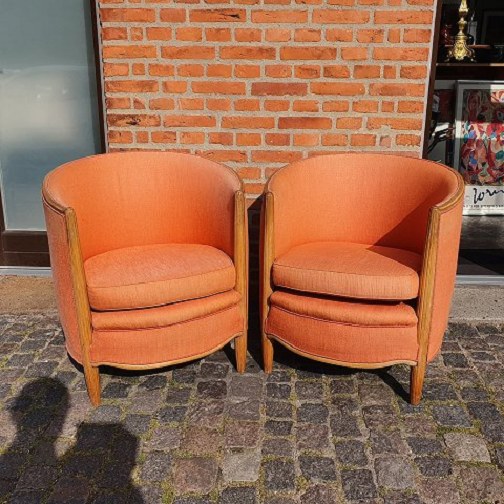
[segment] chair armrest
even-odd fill
[[[423,362],[432,360],[441,348],[444,333],[446,329],[454,290],[457,266],[462,220],[462,214],[464,191],[464,181],[458,173],[458,187],[455,193],[443,202],[431,208],[429,215],[422,270],[420,279],[419,296],[417,308],[418,321],[418,336],[419,350],[418,361]]]
[[[43,189],[43,203],[46,221],[52,271],[59,313],[65,335],[67,350],[74,359],[83,364],[90,362],[89,352],[91,341],[91,317],[78,230],[76,214],[73,208],[63,206],[57,202]]]
[[[248,322],[247,318],[248,308],[248,223],[246,206],[244,193],[240,190],[235,192],[234,227],[234,262],[236,273],[236,289],[242,296],[241,306],[245,327],[247,327]]]
[[[261,210],[260,253],[260,309],[261,331],[264,331],[265,322],[269,311],[269,299],[273,291],[271,279],[271,272],[275,256],[274,237],[274,197],[273,193],[268,191],[264,193]]]

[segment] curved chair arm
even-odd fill
[[[271,274],[273,263],[275,257],[274,242],[274,197],[272,192],[266,191],[263,196],[261,212],[260,251],[260,325],[263,354],[263,363],[272,362],[273,349],[271,341],[267,337],[265,331],[265,324],[269,310],[269,299],[273,291],[271,279]],[[264,371],[268,373],[273,370],[268,368]]]
[[[57,300],[65,300],[65,306],[59,306],[63,328],[67,336],[67,349],[70,355],[85,366],[90,365],[89,349],[91,342],[91,317],[78,230],[76,213],[73,208],[63,206],[52,198],[43,187],[42,196],[48,231],[48,236],[52,270],[55,288],[58,292]]]
[[[460,174],[455,172],[458,179],[458,186],[456,192],[443,202],[431,208],[429,216],[417,307],[418,323],[418,342],[419,346],[418,363],[412,374],[422,375],[422,382],[427,361],[432,360],[439,351],[447,325],[455,283],[462,219],[462,212],[464,192],[464,182]],[[414,404],[420,401],[419,397],[411,399]],[[421,385],[416,389],[421,391]]]

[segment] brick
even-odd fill
[[[164,117],[163,124],[166,127],[210,127],[215,126],[216,122],[215,117],[207,115],[172,115]]]
[[[341,49],[341,56],[343,60],[364,60],[368,58],[368,52],[367,48],[363,47],[345,47]]]
[[[256,162],[277,163],[290,163],[294,161],[298,160],[302,158],[302,152],[288,150],[290,151],[266,150],[268,151],[252,151],[252,160]]]
[[[330,100],[332,101],[327,101],[323,103],[323,107],[322,108],[324,112],[346,112],[350,109],[349,102],[347,101],[336,101]]]
[[[287,29],[266,29],[266,41],[273,42],[286,42],[291,40],[291,30]]]
[[[283,60],[330,60],[336,58],[337,50],[332,47],[313,46],[295,47],[294,46],[288,47],[289,46],[280,48],[280,58]]]
[[[163,58],[174,59],[188,59],[209,60],[214,58],[215,54],[215,48],[211,47],[191,46],[184,46],[180,47],[176,46],[165,46],[161,48],[161,54]]]
[[[241,46],[237,46],[235,47],[224,47],[220,49],[220,57],[224,59],[243,59],[252,60],[275,59],[276,55],[276,49],[272,47],[265,47],[257,46],[253,47]]]
[[[179,76],[192,77],[202,77],[204,74],[204,70],[205,70],[203,66],[198,64],[186,64],[184,65],[180,65],[178,68],[178,72],[177,72]]]
[[[391,96],[424,96],[425,88],[424,84],[399,84],[377,83],[372,83],[370,86],[370,95]]]
[[[256,111],[260,110],[260,104],[259,100],[255,99],[239,99],[234,102],[234,106],[235,110],[240,111]]]
[[[421,142],[421,137],[420,135],[408,134],[398,134],[396,137],[396,143],[397,145],[406,146],[419,146]]]
[[[201,41],[203,32],[202,28],[196,27],[182,27],[176,29],[176,39],[182,41]]]
[[[100,10],[101,22],[150,22],[155,22],[155,13],[154,9],[142,8],[102,8]]]
[[[347,96],[360,95],[364,94],[365,89],[363,84],[347,82],[335,83],[315,82],[311,82],[310,87],[311,91],[315,94],[328,95],[338,95]]]
[[[133,141],[133,136],[132,132],[128,131],[109,130],[107,134],[108,141],[112,143],[118,143],[123,144],[132,143]]]
[[[107,124],[110,126],[118,126],[116,127],[125,126],[160,126],[161,122],[159,115],[137,114],[107,114]]]
[[[220,8],[222,9],[196,9],[190,10],[190,14],[189,18],[191,22],[216,23],[244,22],[246,18],[246,11],[242,9]]]
[[[396,24],[407,25],[424,24],[431,25],[433,17],[432,11],[410,10],[401,11],[393,10],[391,11],[376,11],[374,17],[376,24]]]
[[[160,10],[160,17],[161,21],[165,22],[174,23],[181,23],[186,22],[186,10],[179,8],[167,8]]]
[[[334,42],[349,42],[353,40],[354,33],[353,30],[347,29],[326,29],[326,40]]]
[[[357,112],[363,112],[368,113],[377,112],[378,110],[378,102],[374,101],[366,100],[363,100],[359,101],[353,102],[352,106],[352,110],[356,111]]]
[[[235,40],[239,42],[257,42],[261,41],[262,35],[262,31],[258,29],[244,28],[237,28],[234,32],[235,36]]]
[[[306,83],[279,83],[257,82],[252,83],[252,95],[265,96],[285,96],[289,95],[302,96],[307,94],[308,86]]]
[[[404,29],[403,37],[403,41],[407,43],[430,43],[432,35],[431,30],[427,29],[415,29]]]
[[[376,135],[370,134],[353,134],[351,135],[350,144],[353,146],[372,146],[376,145]]]
[[[232,65],[222,64],[215,64],[213,65],[208,65],[207,68],[206,75],[210,77],[232,77]]]
[[[297,78],[304,79],[315,79],[320,77],[320,67],[315,65],[301,65],[295,67],[294,71]]]
[[[362,126],[362,118],[344,117],[336,119],[336,128],[339,129],[345,129],[356,130],[361,128]]]
[[[157,64],[150,64],[149,67],[149,74],[152,76],[173,76],[175,73],[175,69],[174,65],[163,64],[159,64],[155,63]]]
[[[241,65],[237,64],[235,67],[235,77],[242,78],[255,78],[260,76],[260,67],[256,65]]]
[[[131,45],[111,46],[107,46],[103,47],[103,57],[106,59],[112,58],[116,59],[123,58],[133,59],[138,58],[155,58],[157,53],[155,46],[147,45]]]
[[[109,40],[127,40],[127,29],[118,27],[102,27],[102,38],[104,41]]]
[[[289,134],[277,133],[267,133],[265,137],[266,139],[266,143],[267,145],[278,146],[285,146],[290,145],[290,136]]]
[[[149,102],[149,108],[152,110],[169,110],[174,108],[175,104],[174,100],[170,98],[154,98],[156,99],[151,99]]]
[[[330,129],[332,126],[332,122],[330,118],[318,117],[279,117],[279,129]]]
[[[298,100],[293,103],[293,111],[300,112],[318,112],[319,110],[319,101],[315,100]]]
[[[360,79],[379,78],[381,74],[381,67],[377,65],[356,65],[354,68],[353,78]]]
[[[104,75],[107,77],[110,76],[125,76],[129,74],[129,64],[125,63],[124,64],[108,63],[104,63],[103,68]]]
[[[265,10],[261,11],[258,11],[253,11],[251,19],[253,23],[273,23],[277,24],[288,23],[308,23],[308,10],[301,11],[295,10]]]
[[[206,99],[206,107],[210,110],[220,110],[222,111],[231,110],[231,100],[228,98],[221,98],[219,99],[214,98],[210,99]]]
[[[326,134],[322,135],[322,145],[325,146],[344,146],[348,144],[348,136],[344,134]]]
[[[286,78],[292,76],[292,67],[289,65],[266,65],[265,70],[266,76],[274,78]],[[253,83],[253,87],[254,85],[256,83]]]
[[[131,104],[131,99],[126,97],[125,98],[109,97],[107,97],[105,103],[106,107],[108,110],[113,109],[126,109],[130,108]]]
[[[373,57],[377,60],[409,61],[413,61],[417,62],[422,61],[427,61],[429,54],[429,48],[407,48],[385,47],[376,47],[373,52]]]
[[[207,41],[212,42],[226,42],[231,40],[231,30],[227,28],[206,28],[205,33]]]
[[[380,29],[362,29],[357,31],[357,41],[361,43],[379,43],[383,42],[384,38],[384,30]]]
[[[427,77],[427,68],[424,64],[420,66],[402,66],[400,70],[400,77],[406,79],[423,79]]]
[[[245,94],[245,83],[241,82],[221,81],[194,81],[192,84],[192,88],[193,92],[198,93],[225,94]]]
[[[108,92],[155,92],[159,90],[159,82],[152,80],[117,80],[115,81],[109,81],[105,83],[105,91]]]
[[[167,82],[163,82],[162,87],[164,92],[169,93],[185,93],[187,90],[188,85],[186,81],[181,82],[175,81],[165,81]]]
[[[222,119],[222,128],[231,128],[260,129],[269,129],[274,127],[275,120],[271,117],[255,117],[227,116]]]
[[[317,42],[321,40],[321,30],[315,29],[299,29],[294,31],[294,40],[298,42]]]
[[[257,146],[261,144],[261,135],[257,133],[237,133],[236,138],[236,142],[238,146]]]
[[[313,13],[313,22],[323,24],[363,24],[369,22],[370,18],[370,12],[363,10],[356,10],[316,9]]]
[[[185,144],[203,144],[205,140],[205,134],[201,132],[181,132],[180,135],[179,139],[180,143]]]
[[[174,132],[162,131],[153,131],[151,134],[151,141],[155,143],[175,143],[176,141],[176,133]]]

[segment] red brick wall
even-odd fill
[[[435,0],[205,0],[99,0],[108,143],[110,149],[179,149],[198,153],[235,168],[244,180],[249,195],[258,195],[271,171],[289,162],[317,153],[346,150],[391,151],[419,156],[426,103],[425,99]]]

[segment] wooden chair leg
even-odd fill
[[[89,398],[93,406],[99,406],[101,402],[100,377],[99,368],[88,365],[84,365],[84,374]]]
[[[247,331],[242,334],[234,339],[235,354],[236,366],[238,373],[244,373],[246,368],[247,356]]]
[[[419,362],[416,366],[412,366],[411,370],[410,387],[410,403],[413,405],[418,405],[422,397],[422,393],[425,374],[426,368],[426,362],[421,363]]]
[[[274,351],[272,341],[268,338],[266,334],[263,333],[262,338],[262,350],[263,360],[264,372],[268,374],[272,373],[273,367],[273,357]]]

